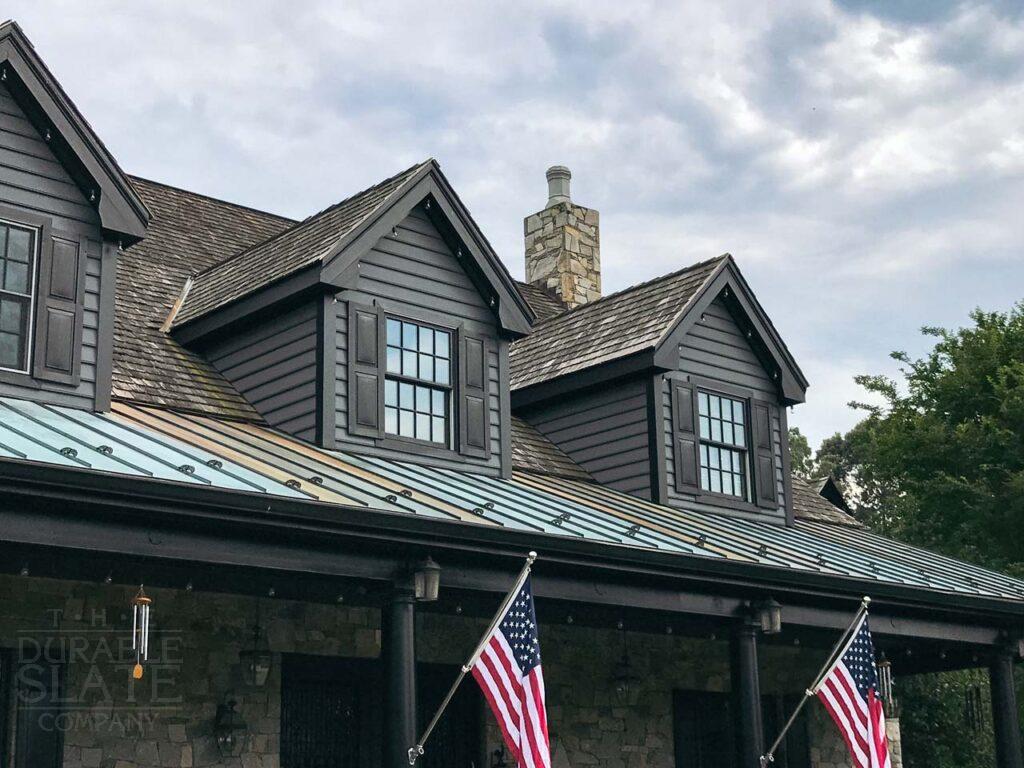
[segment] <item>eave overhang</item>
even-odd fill
[[[113,157],[53,76],[17,23],[9,21],[0,25],[0,77],[41,134],[50,136],[49,145],[86,196],[96,208],[105,234],[127,246],[144,238],[149,219],[149,211]]]
[[[791,611],[791,621],[815,605],[826,613],[806,613],[807,626],[821,625],[830,609],[841,623],[844,606],[854,606],[862,594],[872,594],[875,611],[978,626],[978,631],[963,630],[962,641],[996,643],[1004,631],[1012,634],[1024,626],[1024,601],[943,593],[875,581],[655,551],[452,520],[441,520],[302,499],[270,498],[263,494],[193,486],[167,481],[114,476],[93,470],[60,468],[15,459],[0,461],[0,519],[4,542],[195,562],[208,557],[229,565],[258,565],[238,543],[244,540],[265,543],[272,549],[254,549],[268,568],[276,567],[267,552],[292,546],[331,554],[333,566],[351,559],[353,570],[335,575],[386,579],[389,560],[428,550],[452,565],[461,562],[485,563],[496,569],[471,588],[500,591],[503,575],[529,549],[539,550],[550,573],[572,574],[573,583],[609,582],[641,588],[630,597],[649,591],[651,609],[705,612],[727,618],[718,601],[725,595],[736,601],[769,594],[789,605],[810,607]],[[883,634],[899,632],[895,619],[875,630]],[[683,592],[698,596],[691,605],[680,599]],[[300,560],[315,569],[317,557]],[[386,553],[380,563],[374,553]]]

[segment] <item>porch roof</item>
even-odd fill
[[[0,397],[0,461],[31,462],[197,486],[338,504],[340,521],[344,519],[343,508],[359,508],[581,539],[616,547],[655,550],[684,557],[724,560],[840,578],[854,578],[914,590],[1024,602],[1024,582],[875,535],[865,529],[812,520],[798,520],[794,526],[663,507],[583,480],[517,472],[508,480],[346,452],[323,450],[266,427],[119,403],[106,415]]]

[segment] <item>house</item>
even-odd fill
[[[573,201],[567,168],[551,168],[547,205],[525,219],[525,282],[514,281],[435,160],[424,161],[299,222],[125,174],[15,22],[0,27],[0,687],[0,765],[13,767],[406,766],[406,751],[476,642],[530,549],[541,553],[534,572],[555,766],[753,766],[867,593],[885,677],[982,666],[991,670],[991,707],[1001,768],[1022,766],[1013,676],[1024,625],[1024,582],[875,536],[789,469],[787,409],[803,403],[809,384],[732,256],[718,256],[615,294],[601,288],[599,215]],[[506,765],[498,732],[472,684],[461,688],[422,760],[428,766]],[[790,768],[848,765],[840,736],[815,704],[797,721],[775,762]]]

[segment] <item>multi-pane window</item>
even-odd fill
[[[0,368],[18,371],[27,371],[28,365],[30,328],[32,311],[32,300],[36,268],[35,231],[0,222]]]
[[[447,446],[450,441],[450,412],[452,369],[450,332],[394,318],[386,319],[385,433]]]
[[[708,491],[747,499],[747,443],[745,405],[743,401],[705,392],[698,392],[698,408],[700,439],[700,460],[701,488]]]

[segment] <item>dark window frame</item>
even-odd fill
[[[380,342],[382,351],[381,366],[383,382],[381,440],[385,446],[399,444],[441,455],[451,455],[457,452],[458,432],[455,405],[458,401],[458,364],[457,351],[460,340],[460,329],[414,317],[382,307],[383,323],[383,337]],[[390,371],[388,365],[388,349],[394,347],[388,343],[387,332],[389,320],[404,323],[446,334],[448,338],[448,383],[444,384],[414,376]],[[389,380],[397,382],[399,390],[398,397],[400,403],[400,388],[403,383],[413,386],[414,409],[413,414],[414,421],[413,428],[415,434],[415,418],[419,411],[415,410],[416,386],[429,390],[445,392],[444,409],[444,420],[445,440],[441,442],[390,432],[387,428],[387,411],[391,408],[397,411],[400,426],[401,412],[408,409],[387,405],[387,389]],[[430,353],[435,362],[440,358]],[[416,355],[423,354],[417,348]]]
[[[695,414],[696,426],[698,466],[698,483],[702,495],[708,495],[739,503],[752,504],[752,471],[750,454],[752,437],[751,422],[751,402],[752,398],[722,391],[716,391],[714,387],[699,383],[695,383],[696,410]],[[743,446],[703,437],[701,430],[701,419],[705,417],[700,412],[700,400],[702,395],[727,400],[733,403],[739,403],[743,412],[743,421],[741,425],[744,438]],[[703,472],[715,470],[725,475],[725,470],[705,465],[702,459],[705,447],[728,451],[742,454],[741,475],[743,493],[739,495],[705,488],[703,484]],[[738,424],[730,419],[729,423],[735,428]],[[735,476],[734,472],[730,469],[728,474]],[[726,420],[719,418],[723,425]],[[712,419],[709,411],[708,420]]]
[[[27,309],[22,322],[24,335],[22,342],[24,362],[22,368],[15,368],[0,366],[0,373],[7,379],[14,377],[18,379],[31,376],[36,328],[36,314],[39,301],[38,290],[44,228],[42,222],[27,223],[22,217],[11,215],[7,210],[0,210],[0,229],[7,230],[7,235],[4,239],[4,253],[0,255],[0,267],[6,267],[6,250],[9,246],[11,229],[25,231],[31,235],[29,280],[28,291],[24,293],[4,288],[4,275],[0,273],[0,295],[11,296],[23,301],[27,299],[27,303],[21,305]]]

